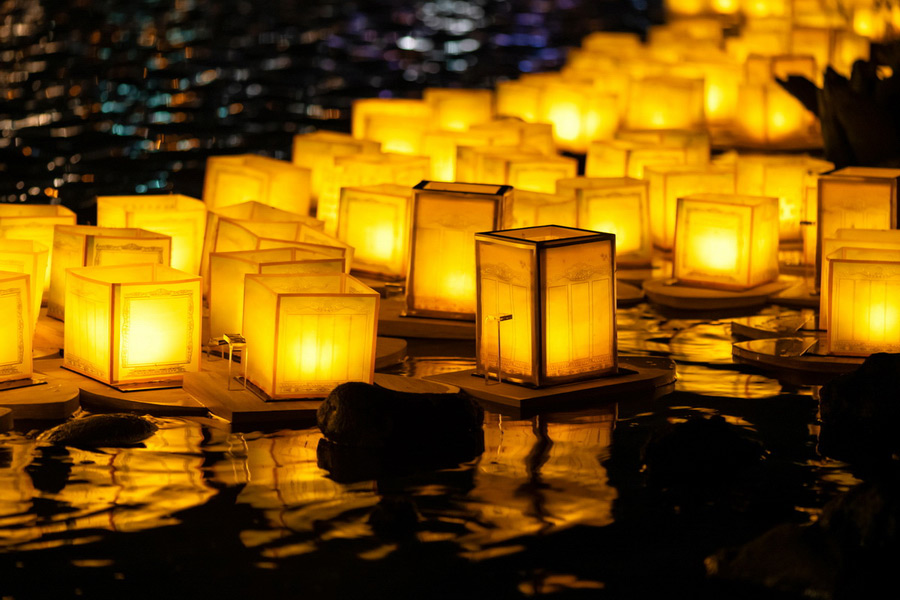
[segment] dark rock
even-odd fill
[[[116,447],[134,445],[152,436],[159,429],[156,425],[144,417],[128,414],[101,414],[74,419],[53,428],[42,434],[38,440],[52,445],[78,447],[79,448]]]
[[[819,436],[819,449],[822,454],[843,460],[873,462],[887,461],[900,452],[900,438],[896,430],[900,412],[900,354],[877,353],[869,356],[856,371],[835,378],[820,389],[820,410],[821,426]]]
[[[828,503],[825,507],[819,523],[838,543],[845,553],[863,555],[877,553],[889,553],[896,554],[900,549],[900,483],[895,476],[858,485],[845,494]]]

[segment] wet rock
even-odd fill
[[[152,436],[159,429],[156,425],[144,417],[128,414],[101,414],[74,419],[53,428],[42,434],[38,440],[53,445],[86,448],[127,446],[136,444]]]
[[[856,371],[835,378],[820,389],[820,411],[821,425],[819,437],[819,450],[823,454],[844,460],[874,462],[890,460],[893,455],[900,454],[900,438],[896,430],[900,412],[900,354],[877,353],[869,356]]]
[[[897,553],[900,549],[900,481],[895,477],[887,477],[873,482],[868,482],[855,487],[826,505],[819,523],[837,542],[846,554]]]

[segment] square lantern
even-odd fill
[[[445,131],[426,132],[423,136],[422,153],[430,158],[431,168],[430,179],[440,181],[455,181],[458,149],[461,146],[472,147],[487,146],[491,144],[493,140],[489,134],[481,133],[469,130],[464,132]]]
[[[708,164],[711,156],[711,142],[709,134],[706,130],[663,129],[656,130],[650,129],[622,129],[615,134],[617,139],[654,145],[658,147],[676,147],[685,149],[685,164]]]
[[[203,193],[203,199],[208,209],[213,209],[251,201],[255,201],[290,212],[305,215],[309,215],[311,200],[311,172],[290,162],[249,154],[224,156],[212,156],[207,159]]]
[[[293,164],[309,170],[311,174],[311,194],[314,199],[318,199],[329,171],[334,168],[334,161],[337,156],[344,156],[358,154],[371,154],[379,152],[381,148],[379,143],[371,140],[356,139],[351,134],[322,130],[309,133],[295,135],[293,139],[292,156]]]
[[[478,297],[476,325],[476,369],[485,376],[498,373],[502,379],[535,387],[562,384],[617,373],[615,266],[615,235],[556,226],[540,226],[528,228],[478,233],[476,239]]]
[[[183,373],[200,371],[202,309],[200,277],[156,264],[125,265],[75,268],[69,270],[65,290],[66,317],[63,367],[121,389],[133,389],[148,385],[180,385]]]
[[[786,79],[791,75],[802,76],[813,82],[817,81],[820,73],[814,57],[809,55],[750,55],[745,62],[745,82],[751,85],[764,85],[772,83],[777,79]]]
[[[494,102],[493,91],[488,89],[430,88],[425,88],[423,94],[423,100],[432,107],[433,124],[438,129],[445,131],[467,131],[471,126],[487,122],[492,119]]]
[[[314,274],[341,273],[344,269],[344,259],[337,257],[323,257],[298,248],[280,248],[263,250],[213,253],[210,257],[209,336],[213,338],[229,333],[242,333],[244,275],[249,274],[277,274],[300,273]]]
[[[489,182],[485,177],[486,162],[494,157],[525,156],[537,158],[544,155],[535,149],[521,146],[459,146],[457,150],[456,173],[455,181],[462,182]],[[501,170],[502,172],[493,176],[503,178],[507,174]]]
[[[228,219],[220,218],[214,252],[225,252],[244,251],[286,247],[296,247],[314,251],[324,256],[344,258],[347,272],[352,261],[352,249],[342,242],[311,228],[305,227],[302,223],[297,229],[293,239],[268,238],[264,228],[258,228],[256,224],[244,222],[240,223]],[[324,237],[310,241],[312,234],[319,234]]]
[[[492,145],[501,146],[519,146],[532,149],[542,154],[548,155],[556,152],[555,144],[553,140],[553,126],[549,123],[530,123],[514,118],[499,118],[492,121],[472,126],[470,132],[476,134],[490,136]]]
[[[552,124],[557,147],[574,152],[585,152],[590,141],[598,139],[609,139],[613,137],[619,125],[619,112],[620,100],[618,96],[597,88],[590,82],[568,81],[559,76],[554,80],[545,81],[540,89],[538,120]]]
[[[325,397],[339,384],[350,381],[373,382],[379,294],[347,274],[309,275],[281,275],[251,274],[245,276],[243,332],[250,350],[245,373],[247,379],[271,399]]]
[[[729,125],[736,115],[737,105],[738,89],[744,78],[744,73],[741,65],[714,51],[706,58],[681,62],[673,65],[671,75],[691,79],[702,79],[704,92],[704,107],[706,122],[712,124]]]
[[[797,99],[775,83],[753,85],[749,84],[740,86],[738,94],[738,105],[735,126],[736,132],[743,142],[751,143],[757,146],[775,148],[801,146],[820,142],[820,131],[818,121]]]
[[[523,190],[553,194],[556,190],[556,183],[559,179],[575,177],[579,168],[576,158],[555,155],[551,156],[524,154],[505,153],[483,155],[482,169],[478,181],[509,185],[518,190]]]
[[[525,81],[521,80],[500,81],[496,85],[496,111],[499,116],[518,118],[527,123],[534,123],[538,121],[542,88],[534,82]]]
[[[397,98],[366,98],[353,101],[352,108],[352,134],[354,138],[374,141],[380,143],[382,152],[412,155],[422,155],[422,136],[423,132],[435,129],[433,107],[424,100]]]
[[[72,225],[74,226],[56,226],[53,242],[54,250],[51,267],[51,278],[48,299],[48,316],[60,320],[65,320],[65,307],[67,271],[72,268],[93,266],[139,264],[150,263],[169,266],[172,248],[172,239],[167,235],[134,228],[112,228]]]
[[[12,204],[0,203],[0,239],[15,239],[36,241],[46,246],[50,251],[50,258],[46,267],[43,286],[45,296],[49,290],[50,280],[50,268],[53,258],[54,225],[76,225],[76,215],[66,207],[58,205]]]
[[[674,258],[674,277],[681,283],[693,286],[734,290],[746,290],[775,280],[778,276],[778,199],[769,197],[717,194],[699,194],[677,198],[676,232]]]
[[[898,220],[897,204],[900,181],[900,169],[864,167],[846,167],[832,172],[826,175],[820,175],[818,181],[818,239],[832,238],[838,229],[854,228],[865,229],[897,229],[900,224]]]
[[[828,319],[827,347],[830,354],[855,356],[866,356],[877,352],[900,353],[900,250],[880,250],[845,247],[827,257],[831,265],[829,281],[830,299],[827,307]]]
[[[0,382],[31,378],[33,372],[33,364],[32,349],[34,326],[30,275],[22,272],[13,272],[0,270],[0,314],[4,315],[0,323]]]
[[[195,274],[199,273],[206,225],[206,205],[199,200],[181,195],[161,195],[97,196],[97,223],[99,227],[138,228],[164,234],[172,238],[171,266],[179,270]]]
[[[664,250],[671,250],[674,246],[676,211],[676,204],[679,197],[701,193],[734,194],[734,168],[706,165],[677,165],[669,166],[648,167],[645,171],[645,178],[649,183],[649,199],[651,232],[654,245]]]
[[[412,188],[393,184],[383,184],[372,186],[348,187],[342,188],[340,216],[338,223],[338,238],[354,249],[352,269],[390,279],[405,279],[409,249],[409,216],[412,200]]]
[[[659,166],[687,164],[687,149],[680,146],[668,146],[656,143],[614,139],[593,141],[589,146],[586,158],[585,175],[589,177],[620,177],[643,178],[644,168],[648,166]]]
[[[474,233],[500,229],[511,218],[513,191],[510,186],[466,183],[449,183],[424,181],[415,186],[413,201],[410,265],[407,281],[407,315],[468,320],[474,319],[476,309],[475,244]]]
[[[810,55],[814,57],[819,72],[824,71],[827,66],[832,66],[834,70],[846,77],[850,76],[853,62],[857,60],[869,60],[870,45],[867,39],[852,32],[839,29],[822,27],[800,27],[794,26],[791,31],[791,52],[796,55]]]
[[[558,181],[557,192],[561,195],[575,198],[577,206],[577,226],[582,229],[611,233],[616,236],[616,260],[619,265],[636,265],[648,263],[651,257],[652,243],[650,231],[648,196],[648,183],[643,180],[624,177],[616,178],[577,177]]]
[[[575,197],[530,191],[516,190],[513,197],[511,227],[518,228],[555,224],[570,227],[575,227],[577,223],[577,206]]]
[[[633,129],[701,129],[705,127],[704,105],[705,100],[703,79],[690,79],[667,76],[665,77],[651,77],[633,82],[625,122],[627,127]]]
[[[642,49],[641,39],[639,34],[630,32],[594,31],[585,36],[582,40],[581,47],[588,51],[599,52],[623,58],[625,57],[638,55]]]
[[[39,242],[11,239],[0,239],[0,271],[29,274],[31,305],[32,327],[36,327],[39,315],[44,287],[44,280],[48,264],[49,248]]]

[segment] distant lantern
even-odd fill
[[[785,79],[791,75],[802,76],[812,81],[816,81],[819,76],[819,70],[814,57],[810,55],[754,55],[748,57],[744,66],[746,82],[751,85],[764,85],[773,83],[778,79]]]
[[[588,34],[582,39],[581,45],[584,50],[595,52],[600,52],[619,57],[628,57],[638,55],[642,49],[640,34],[628,32],[596,31]]]
[[[295,135],[293,139],[292,158],[293,164],[308,169],[311,174],[311,196],[316,199],[320,196],[324,182],[333,168],[336,157],[358,154],[371,154],[379,152],[381,148],[380,143],[370,140],[356,139],[351,134],[322,130],[309,133]]]
[[[339,384],[350,381],[373,382],[379,294],[347,274],[309,275],[250,275],[245,277],[243,333],[247,343],[249,359],[246,368],[247,379],[269,397],[275,399],[325,397]]]
[[[249,274],[277,274],[300,273],[312,274],[341,273],[344,268],[344,259],[336,257],[324,257],[320,255],[311,255],[308,251],[297,248],[281,248],[265,250],[213,253],[210,258],[210,283],[209,306],[210,310],[209,333],[210,337],[218,337],[228,333],[242,333],[244,275]]]
[[[374,141],[380,143],[382,152],[412,155],[422,155],[422,134],[435,128],[433,107],[423,100],[399,98],[366,98],[354,100],[352,107],[352,134],[354,138]]]
[[[342,188],[341,205],[337,238],[354,248],[352,268],[370,274],[387,278],[405,278],[409,251],[409,216],[412,200],[412,188],[393,184],[383,184],[371,186],[349,187]]]
[[[900,353],[900,251],[864,249],[845,247],[827,257],[831,265],[829,282],[830,298],[827,308],[828,318],[827,348],[829,353],[838,355],[865,356],[878,352]]]
[[[700,193],[709,193],[730,194],[734,193],[734,172],[732,168],[707,165],[679,165],[671,166],[648,167],[645,171],[645,178],[649,183],[649,197],[651,232],[654,245],[665,250],[671,250],[674,244],[677,198]]]
[[[556,226],[533,227],[476,234],[478,298],[476,325],[476,367],[480,374],[536,387],[566,383],[613,374],[617,372],[615,269],[615,235]]]
[[[758,146],[774,148],[805,146],[819,143],[821,134],[817,118],[803,106],[803,104],[774,81],[765,81],[766,77],[771,78],[773,72],[781,78],[796,72],[786,71],[780,73],[769,65],[763,65],[758,75],[747,74],[750,79],[763,79],[757,83],[749,83],[739,87],[735,127],[736,133],[742,141]]]
[[[706,130],[695,130],[673,129],[662,130],[642,129],[621,129],[616,134],[616,139],[624,140],[665,147],[676,147],[685,149],[685,164],[706,164],[710,161],[711,147],[711,142],[709,134]]]
[[[557,80],[545,82],[541,87],[538,120],[552,124],[557,146],[563,149],[576,152],[584,152],[589,142],[596,139],[609,139],[613,137],[619,125],[619,97],[596,87],[591,83],[584,83],[568,81],[559,76]]]
[[[172,248],[172,240],[170,236],[135,228],[113,228],[72,225],[74,226],[56,226],[53,243],[54,251],[52,263],[47,315],[60,320],[65,320],[66,274],[69,269],[81,267],[154,263],[169,267]]]
[[[694,286],[734,290],[746,290],[775,280],[778,276],[778,199],[769,197],[717,194],[698,194],[678,198],[674,258],[674,276],[679,282]]]
[[[58,205],[13,204],[0,203],[0,239],[15,239],[36,241],[50,248],[50,260],[47,265],[45,272],[43,288],[45,296],[49,290],[50,280],[50,266],[53,260],[53,241],[55,225],[76,225],[76,215],[69,209]]]
[[[474,233],[500,229],[510,219],[513,191],[509,186],[497,185],[424,181],[415,186],[412,215],[412,228],[410,267],[407,282],[407,315],[472,320],[476,311],[475,248]]]
[[[183,373],[200,371],[202,305],[200,277],[164,266],[151,264],[131,265],[74,268],[68,271],[65,296],[66,312],[64,360],[63,365],[67,368],[110,385],[126,389],[148,385],[180,385]]]
[[[311,199],[311,175],[310,170],[285,161],[249,154],[242,155],[212,156],[207,160],[203,194],[203,199],[208,209],[213,209],[251,201],[255,201],[287,211],[305,215],[309,214]]]
[[[499,118],[489,122],[471,126],[470,133],[490,136],[491,144],[497,146],[518,146],[532,149],[546,155],[552,154],[556,151],[553,139],[553,128],[551,123],[531,123],[513,118]]]
[[[625,122],[628,129],[701,129],[705,127],[704,105],[705,101],[703,80],[671,77],[651,77],[633,82]]]
[[[736,116],[738,92],[739,86],[744,76],[741,66],[734,61],[722,59],[715,53],[707,59],[685,61],[674,65],[671,72],[673,76],[694,79],[703,78],[704,110],[707,123],[714,124],[728,125]]]
[[[513,197],[511,227],[518,228],[555,224],[570,227],[575,227],[577,223],[577,207],[575,197],[520,190],[516,190]]]
[[[535,83],[519,80],[499,81],[496,86],[496,109],[499,116],[519,118],[528,123],[538,122],[540,107],[541,87]]]
[[[650,228],[648,198],[648,182],[632,178],[608,178],[578,177],[558,181],[557,193],[575,198],[577,206],[577,226],[582,229],[616,234],[616,263],[624,266],[649,263],[652,247]]]
[[[500,183],[500,181],[494,182],[486,178],[484,169],[493,168],[496,172],[491,176],[502,179],[508,177],[506,170],[496,164],[492,167],[487,163],[495,157],[501,160],[513,156],[522,156],[526,155],[536,160],[545,155],[535,149],[522,146],[460,146],[457,153],[456,174],[456,181],[463,182]]]
[[[200,269],[206,223],[206,207],[204,203],[196,199],[181,195],[161,195],[97,196],[97,223],[99,227],[139,228],[167,235],[172,238],[171,266],[176,269],[198,275]]]
[[[0,314],[4,315],[0,323],[0,382],[31,378],[33,373],[32,348],[34,327],[30,276],[26,273],[5,271],[0,270]]]
[[[484,154],[482,168],[478,181],[483,182],[509,185],[518,190],[552,193],[556,192],[556,183],[559,179],[576,177],[578,169],[577,160],[572,157],[519,154],[509,153]]]
[[[586,158],[585,175],[589,177],[623,177],[642,178],[646,166],[678,165],[687,163],[687,149],[681,146],[669,146],[658,143],[642,142],[627,140],[599,140],[592,142],[589,146]]]
[[[800,27],[796,26],[791,29],[791,53],[798,55],[810,55],[814,57],[818,71],[822,73],[828,65],[842,75],[850,77],[853,62],[857,60],[869,60],[870,46],[869,40],[851,31],[824,27]]]
[[[473,125],[488,122],[493,118],[494,104],[493,90],[485,89],[438,88],[424,88],[423,95],[423,100],[431,107],[433,116],[433,125],[438,129],[446,131],[466,131]]]
[[[39,315],[44,287],[44,281],[48,264],[49,248],[39,242],[11,239],[0,239],[0,271],[29,274],[29,280],[31,303],[32,328],[36,327]]]
[[[436,131],[423,134],[422,153],[430,158],[431,167],[430,178],[439,181],[455,181],[458,149],[461,146],[473,147],[488,146],[493,142],[490,135],[469,130],[465,132],[449,131]]]

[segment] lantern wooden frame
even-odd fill
[[[3,317],[0,327],[0,382],[16,381],[31,378],[33,373],[33,361],[32,352],[34,321],[31,317],[32,309],[31,277],[28,273],[18,272],[0,271],[0,313]]]

